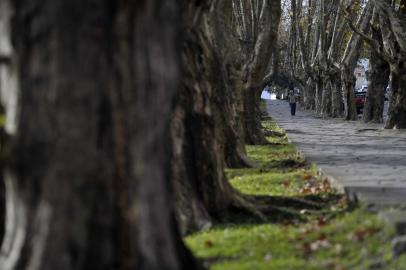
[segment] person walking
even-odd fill
[[[291,87],[288,93],[288,99],[291,111],[291,115],[294,116],[295,116],[296,110],[297,95],[292,87]]]

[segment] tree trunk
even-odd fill
[[[402,129],[406,128],[406,61],[404,61],[395,66],[393,65],[390,66],[390,87],[391,91],[390,104],[388,114],[388,120],[386,124],[385,128],[392,129]]]
[[[210,24],[211,10],[220,11],[212,6],[210,1],[204,6],[197,18],[193,12],[187,12],[188,16],[185,20],[190,22],[193,16],[198,27],[189,27],[186,31],[190,34],[184,43],[183,60],[185,75],[185,80],[178,97],[172,126],[174,151],[173,162],[173,175],[175,182],[177,208],[177,215],[183,234],[210,227],[212,223],[222,219],[227,212],[234,208],[252,213],[257,216],[264,218],[260,213],[235,190],[231,186],[224,174],[225,162],[225,143],[228,135],[224,125],[231,125],[224,121],[224,113],[228,114],[226,107],[219,103],[227,93],[224,83],[224,79],[218,76],[222,74],[213,42],[212,28],[205,28]],[[194,10],[198,7],[190,8],[198,4],[193,2],[188,5],[190,10]]]
[[[3,172],[5,165],[5,161],[7,145],[7,128],[5,125],[7,121],[7,108],[9,112],[8,114],[10,117],[10,94],[15,90],[10,83],[15,76],[12,76],[12,55],[12,50],[10,36],[10,24],[12,13],[11,6],[10,8],[11,3],[5,0],[1,0],[0,3],[0,77],[0,115],[1,119],[0,128],[0,243],[2,243],[5,231],[5,217],[6,213],[5,196],[6,196],[5,189],[5,185],[3,177]]]
[[[332,84],[330,80],[325,80],[323,83],[322,102],[322,114],[324,117],[328,117],[331,116],[332,98]]]
[[[304,93],[304,99],[305,109],[310,110],[315,110],[315,85],[314,81],[310,76],[307,81],[306,86]]]
[[[218,123],[218,127],[221,129],[220,140],[226,166],[230,168],[237,168],[252,167],[253,165],[249,159],[246,152],[244,136],[243,123],[241,118],[242,114],[241,104],[242,100],[241,94],[235,86],[235,81],[224,78],[229,78],[229,72],[219,70],[221,57],[216,57],[212,63],[213,82],[217,82],[216,93],[216,98],[214,103],[215,107],[215,112]]]
[[[391,94],[388,115],[388,120],[384,128],[406,128],[406,60],[406,26],[405,19],[406,15],[405,0],[401,0],[398,11],[386,1],[378,1],[374,0],[373,3],[379,12],[379,17],[384,49],[383,55],[385,59],[390,65],[390,86]]]
[[[339,118],[343,116],[343,99],[341,85],[341,81],[337,78],[332,80],[332,99],[331,103],[332,103],[331,113],[331,117],[335,118]]]
[[[202,28],[209,14],[209,10],[205,7],[202,11],[197,24],[199,28],[191,28],[187,30],[191,33],[185,43],[183,60],[185,76],[185,80],[177,99],[175,113],[173,119],[172,130],[174,147],[173,168],[173,175],[177,199],[177,215],[181,226],[181,230],[184,234],[211,226],[213,218],[219,217],[220,213],[226,211],[230,204],[232,190],[224,174],[224,152],[221,148],[222,127],[218,126],[220,122],[217,113],[214,100],[222,89],[217,88],[218,80],[214,80],[215,76],[212,68],[215,57],[213,47],[207,44],[207,29]],[[192,3],[187,6],[191,10],[195,9]],[[194,16],[190,11],[188,16]],[[186,17],[185,22],[191,19]]]
[[[55,270],[92,269],[196,269],[197,264],[182,242],[175,222],[169,181],[171,172],[170,159],[171,155],[169,126],[172,107],[171,101],[179,85],[180,63],[177,47],[180,43],[180,8],[176,1],[168,0],[163,4],[154,0],[140,2],[87,0],[83,1],[33,1],[16,1],[15,36],[19,60],[21,89],[19,125],[16,135],[13,161],[6,174],[7,200],[7,227],[0,257],[1,270],[28,269]]]
[[[242,93],[235,90],[241,88],[239,87],[241,72],[238,68],[241,64],[241,58],[239,54],[239,49],[230,30],[230,26],[233,22],[233,6],[231,1],[218,1],[214,3],[214,8],[217,12],[211,11],[207,20],[206,29],[209,33],[212,55],[210,64],[211,76],[210,80],[214,83],[214,113],[216,117],[217,124],[221,131],[219,138],[227,167],[234,168],[251,167],[252,163],[248,159],[245,147],[244,134],[242,123]],[[220,11],[223,16],[218,16]]]
[[[353,75],[354,70],[353,69],[343,65],[341,71],[342,90],[343,94],[344,102],[344,115],[346,120],[357,120],[358,116],[356,109],[355,100],[355,96],[354,91],[356,79],[354,73]]]
[[[260,94],[257,88],[248,88],[243,91],[243,117],[244,121],[243,125],[245,134],[244,136],[246,144],[255,145],[266,144],[267,142],[262,129],[261,121],[260,98]]]
[[[281,3],[277,0],[272,0],[270,1],[264,1],[263,7],[259,19],[258,24],[261,30],[259,32],[251,49],[251,52],[245,63],[243,70],[242,87],[239,91],[242,91],[243,105],[243,111],[242,118],[245,135],[245,142],[248,144],[262,144],[267,142],[262,132],[260,118],[261,120],[260,101],[260,96],[263,86],[263,80],[266,74],[266,69],[271,59],[273,46],[277,39],[279,25],[281,13]]]
[[[4,242],[3,241],[4,236],[5,232],[6,212],[6,206],[5,202],[6,198],[6,189],[3,177],[3,167],[1,164],[0,179],[0,243]]]
[[[316,88],[315,89],[315,112],[320,115],[321,115],[322,111],[322,98],[323,88],[323,84],[321,76],[317,76],[315,83]]]
[[[359,35],[358,33],[353,33],[348,43],[340,66],[341,72],[342,89],[344,102],[344,115],[346,120],[356,120],[358,117],[355,104],[355,97],[354,93],[355,87],[355,75],[353,74],[359,57],[362,46],[363,39]],[[369,1],[363,9],[362,13],[359,18],[357,23],[357,27],[364,33],[369,31],[370,23],[372,16],[373,6]]]
[[[363,117],[364,122],[383,123],[383,115],[385,96],[385,90],[388,85],[389,77],[389,65],[380,55],[374,48],[371,48],[370,57],[370,67],[368,77],[369,79],[367,96],[366,97],[366,101],[364,106]],[[372,37],[376,40],[383,46],[382,37],[379,29],[372,28]]]

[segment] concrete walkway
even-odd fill
[[[310,161],[316,163],[320,169],[348,194],[351,199],[378,206],[396,206],[396,208],[406,208],[406,131],[388,130],[382,129],[382,125],[374,124],[366,124],[359,122],[336,119],[324,119],[317,117],[311,112],[298,109],[296,116],[290,116],[289,104],[285,101],[273,100],[268,102],[268,111],[271,117],[276,120],[279,125],[286,130],[288,137],[306,157]]]

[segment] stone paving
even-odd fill
[[[384,130],[381,124],[367,124],[357,121],[345,121],[341,119],[323,119],[308,111],[303,111],[299,107],[295,117],[290,115],[289,105],[286,101],[276,100],[267,100],[268,110],[271,117],[276,120],[279,125],[286,130],[288,137],[305,156],[310,161],[316,163],[323,173],[327,175],[332,181],[346,192],[350,199],[360,201],[369,205],[382,206],[395,206],[399,209],[406,208],[406,131],[392,130]]]

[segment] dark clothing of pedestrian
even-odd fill
[[[295,90],[290,90],[288,94],[288,99],[291,111],[291,115],[294,116],[296,112],[296,106],[297,96],[294,91]]]
[[[289,103],[291,112],[291,115],[294,116],[296,112],[296,103]]]

